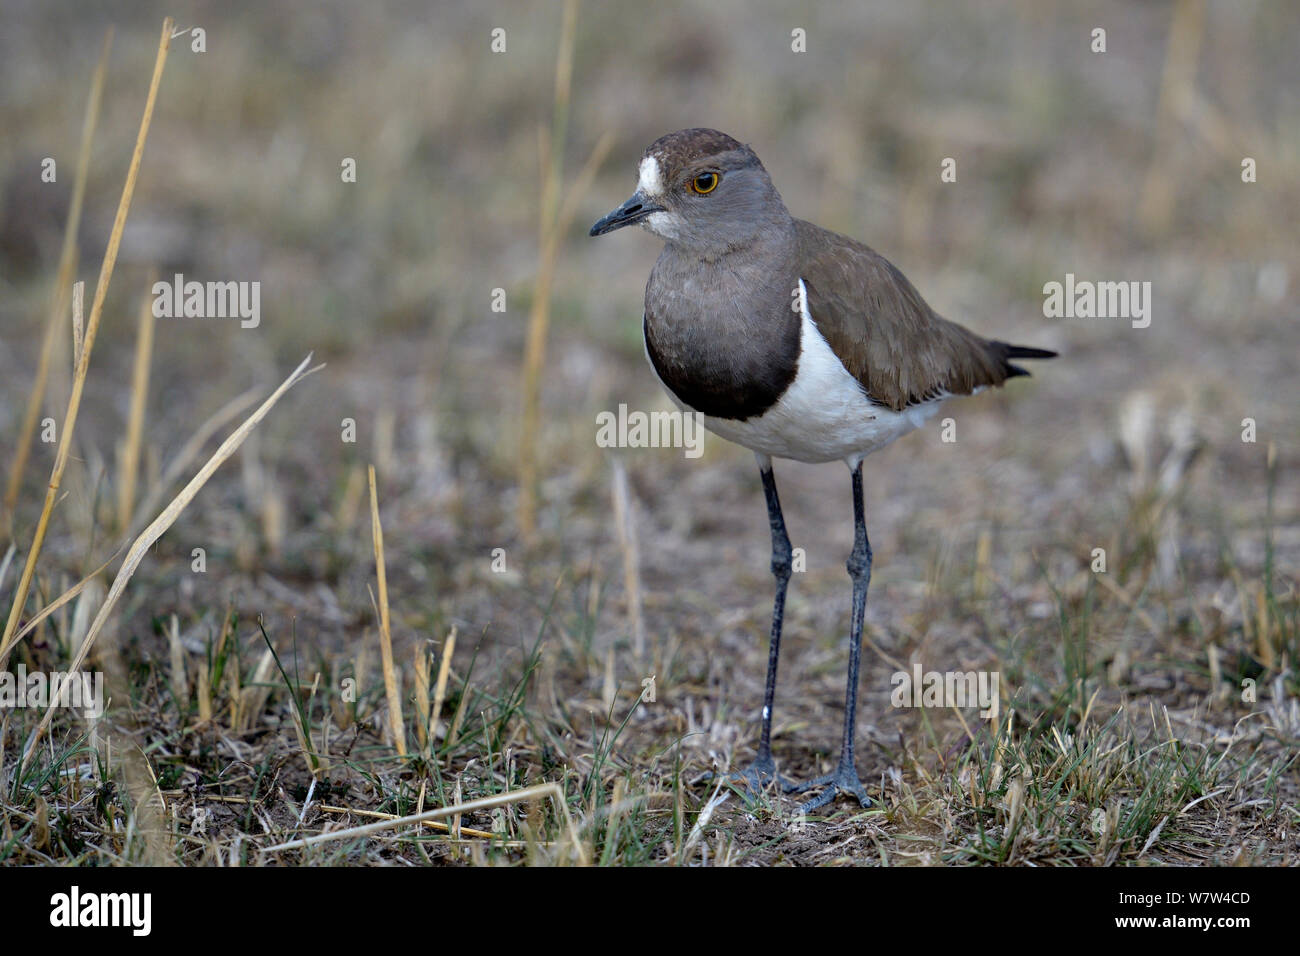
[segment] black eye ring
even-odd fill
[[[717,186],[720,180],[719,174],[715,172],[702,173],[691,181],[691,188],[696,194],[704,195],[713,191]]]

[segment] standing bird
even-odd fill
[[[862,629],[872,558],[864,520],[862,462],[865,456],[928,421],[947,397],[972,394],[1028,372],[1008,360],[1055,357],[1055,352],[985,339],[935,314],[897,267],[865,245],[791,216],[754,150],[717,130],[695,127],[664,135],[644,150],[635,194],[589,230],[594,237],[637,223],[666,241],[646,286],[643,326],[647,356],[662,385],[682,410],[700,412],[708,430],[752,450],[757,458],[770,521],[775,594],[759,750],[753,763],[739,774],[754,791],[773,781],[787,791],[821,790],[799,808],[805,813],[829,803],[840,790],[870,804],[854,763],[855,723]],[[771,751],[771,725],[785,599],[793,558],[772,470],[773,457],[818,464],[841,458],[851,470],[855,535],[847,565],[853,591],[846,706],[839,764],[834,772],[799,786],[777,775]]]

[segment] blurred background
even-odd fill
[[[1111,700],[1147,695],[1173,708],[1209,691],[1208,644],[1253,675],[1284,674],[1294,632],[1259,618],[1261,594],[1292,612],[1300,553],[1300,244],[1300,7],[1280,0],[1118,2],[582,3],[574,25],[568,105],[555,96],[564,15],[558,2],[169,4],[4,0],[0,26],[0,461],[7,472],[44,331],[92,72],[107,28],[115,30],[91,164],[77,270],[91,294],[138,126],[163,15],[205,31],[204,53],[187,33],[174,38],[91,370],[73,458],[41,566],[52,582],[77,580],[123,540],[112,521],[117,450],[128,415],[138,315],[150,276],[261,282],[261,321],[158,319],[146,410],[142,495],[207,417],[252,385],[270,390],[310,351],[327,367],[293,390],[155,548],[121,605],[119,635],[147,648],[160,641],[156,622],[175,613],[188,640],[209,636],[232,604],[324,659],[352,652],[376,628],[365,465],[377,465],[395,639],[404,649],[457,628],[491,662],[517,658],[554,616],[558,695],[603,710],[650,671],[685,727],[701,700],[712,715],[706,752],[752,747],[770,609],[767,525],[751,455],[712,437],[698,461],[670,449],[610,451],[595,446],[596,414],[619,407],[669,409],[641,350],[641,298],[660,242],[637,230],[589,241],[588,226],[631,194],[642,148],[666,131],[710,125],[754,146],[793,214],[864,241],[899,265],[937,311],[987,336],[1061,351],[1004,390],[948,405],[959,440],[943,444],[937,422],[866,462],[867,516],[875,554],[861,720],[869,737],[888,739],[914,715],[889,712],[887,673],[915,658],[941,670],[1000,665],[1016,700],[1063,675],[1062,639],[1086,641],[1090,669]],[[808,566],[792,585],[779,703],[794,766],[836,741],[849,589],[843,566],[852,538],[848,475],[838,466],[777,465],[787,522]],[[546,150],[571,219],[558,234],[540,387],[535,532],[521,533],[518,459],[526,395],[523,352],[538,287]],[[1152,321],[1044,318],[1043,285],[1077,278],[1152,283]],[[13,524],[20,557],[29,542],[55,446],[36,441]],[[67,343],[52,372],[47,413],[61,421],[71,373]],[[627,654],[641,628],[657,670]],[[191,550],[207,549],[207,574],[190,574]],[[1107,575],[1090,571],[1096,547],[1108,551]],[[57,182],[40,181],[45,157],[57,159]],[[946,157],[956,159],[956,182],[939,180]],[[345,418],[356,420],[356,443],[340,440]],[[355,184],[339,176],[345,158],[356,159]],[[1258,181],[1243,183],[1243,159],[1254,159]]]

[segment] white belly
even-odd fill
[[[938,410],[942,397],[897,412],[872,402],[856,379],[845,368],[803,308],[802,315],[801,350],[796,377],[775,404],[763,414],[742,421],[701,416],[705,427],[720,436],[766,456],[816,464],[841,459],[854,468],[861,458],[924,424]],[[686,412],[691,410],[668,389],[671,399]],[[806,291],[800,299],[806,303]]]

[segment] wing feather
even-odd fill
[[[894,265],[866,245],[802,221],[796,221],[796,244],[800,273],[807,289],[809,314],[834,352],[873,400],[897,411],[944,394],[965,395],[980,387],[1001,385],[1007,378],[1027,373],[1007,361],[1018,352],[1022,357],[1051,357],[1046,350],[1026,350],[984,338],[938,315]],[[1026,351],[1044,354],[1024,355]]]

